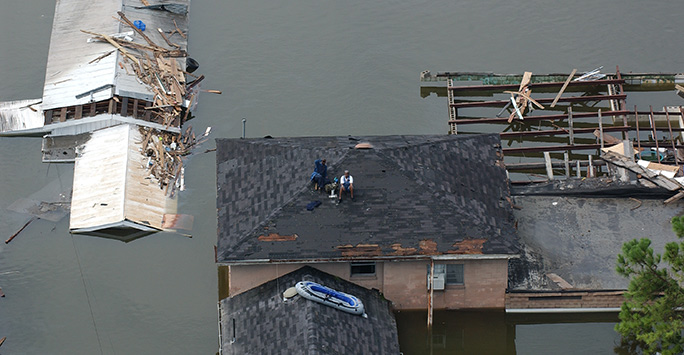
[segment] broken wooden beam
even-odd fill
[[[617,99],[622,99],[626,98],[626,94],[618,94],[614,95],[599,95],[577,96],[567,97],[559,99],[559,102],[580,102],[599,101]],[[449,104],[450,107],[460,108],[479,107],[501,107],[507,104],[509,100],[494,100],[492,101],[465,101]],[[554,99],[546,98],[541,98],[536,100],[540,103],[550,103]]]
[[[560,99],[562,94],[565,90],[571,81],[575,74],[577,70],[578,69],[573,69],[573,70],[566,80],[556,96],[550,106],[551,107],[553,108],[559,100]]]
[[[27,221],[21,228],[6,240],[5,243],[7,244],[13,240],[16,237],[31,223],[37,219],[39,219],[37,217],[33,217]]]

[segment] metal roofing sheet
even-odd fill
[[[0,102],[0,132],[14,131],[31,129],[41,127],[44,125],[44,120],[40,106],[41,99],[31,99],[27,100],[21,100],[4,102]]]
[[[163,216],[166,210],[168,198],[155,179],[151,177],[144,165],[148,161],[141,151],[141,136],[138,125],[120,125],[93,132],[91,139],[83,146],[75,164],[70,226],[71,230],[95,230],[123,224],[127,220],[157,229],[161,229]]]
[[[160,47],[176,49],[168,45],[156,29],[161,28],[166,32],[175,29],[174,20],[182,31],[187,32],[187,16],[163,10],[145,9],[136,9],[142,3],[132,0],[111,0],[94,2],[87,0],[74,0],[70,1],[57,1],[50,44],[43,95],[43,109],[47,110],[56,108],[83,104],[93,101],[105,100],[117,94],[145,99],[153,97],[152,91],[140,82],[131,70],[118,64],[122,56],[118,51],[95,61],[95,59],[115,49],[110,43],[87,40],[93,36],[80,31],[83,30],[106,35],[131,31],[130,27],[119,22],[117,12],[122,11],[131,21],[140,20],[147,24],[145,34]],[[168,39],[182,47],[187,49],[187,39],[175,34]],[[148,45],[137,33],[133,35],[134,42]],[[84,96],[79,96],[91,90],[100,88],[100,90]],[[188,6],[189,0],[175,2]],[[184,68],[185,58],[179,58],[179,62]],[[136,50],[128,50],[134,54]]]

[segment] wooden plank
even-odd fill
[[[659,162],[661,161],[660,154],[660,149],[659,151],[657,132],[655,129],[655,125],[654,121],[653,114],[652,106],[649,106],[650,108],[649,123],[651,127],[653,135],[653,140],[655,141],[656,147],[656,151],[657,161]]]
[[[599,101],[615,99],[621,99],[626,98],[626,94],[618,94],[614,95],[596,95],[578,96],[564,97],[559,99],[560,102],[584,102]],[[450,107],[464,108],[473,107],[501,107],[507,105],[509,100],[493,100],[491,101],[463,101],[449,104]],[[535,100],[541,104],[550,102],[553,99],[547,98],[540,98]]]
[[[96,115],[96,102],[92,102],[90,106],[89,116],[91,117]]]
[[[519,95],[523,97],[531,102],[541,109],[545,109],[546,108],[535,100],[530,97],[528,93],[522,92],[504,91],[502,92],[507,93],[515,95]]]
[[[133,102],[132,116],[135,118],[139,118],[137,117],[138,109],[138,105],[139,101],[138,99],[134,99]]]
[[[564,152],[564,163],[566,179],[568,179],[570,176],[569,157],[569,153],[568,152]]]
[[[59,121],[61,122],[65,122],[66,121],[67,109],[66,107],[62,107],[60,111]]]
[[[532,76],[532,72],[526,72],[528,71],[524,72],[518,91],[523,91],[523,90],[530,82]]]
[[[570,145],[574,145],[574,127],[572,111],[572,107],[568,107],[568,121],[569,139],[569,143]]]
[[[146,40],[150,46],[159,48],[143,31],[139,29],[127,18],[123,12],[119,11],[117,13],[121,18],[124,22],[126,22],[129,26]]]
[[[111,114],[114,112],[115,107],[115,103],[113,99],[111,99],[109,100],[108,109],[108,113]]]
[[[150,121],[151,114],[151,110],[145,110],[145,115],[144,117],[145,121]],[[145,107],[148,108],[152,106],[152,103],[148,101],[145,102]]]
[[[598,112],[599,133],[599,137],[602,150],[604,147],[604,136],[602,120],[601,109],[599,109]]]
[[[554,180],[554,178],[551,161],[549,152],[543,152],[546,168],[547,176],[549,180]]]
[[[122,100],[121,111],[121,115],[125,117],[126,116],[128,115],[128,106],[129,98],[127,97],[123,97]]]
[[[512,95],[510,98],[510,100],[514,108],[515,112],[518,116],[520,120],[523,120],[523,116],[519,109],[515,99]],[[509,124],[513,119],[514,115],[512,114],[511,114],[508,119]]]
[[[75,113],[74,118],[77,119],[81,119],[82,117],[83,106],[81,105],[77,105],[75,108]]]
[[[51,124],[53,120],[53,110],[47,110],[45,113],[45,124]]]
[[[551,107],[553,108],[559,100],[561,96],[574,76],[577,70],[578,69],[573,69],[573,70],[566,80],[565,82],[556,96],[550,106]]]
[[[675,191],[681,189],[682,186],[675,180],[656,174],[656,173],[642,167],[625,156],[621,154],[617,154],[613,152],[606,152],[602,159],[616,166],[625,168],[639,175],[657,185],[671,191]]]
[[[681,191],[679,192],[673,196],[665,200],[664,203],[666,205],[684,198],[684,191]]]

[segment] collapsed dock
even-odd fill
[[[658,73],[622,73],[617,66],[614,73],[602,73],[602,67],[579,74],[575,69],[569,74],[547,74],[537,75],[530,72],[514,74],[448,72],[433,74],[427,70],[421,73],[422,96],[434,94],[447,97],[448,134],[490,133],[497,130],[504,144],[502,150],[513,185],[552,181],[558,178],[606,176],[620,178],[615,170],[615,160],[603,159],[604,153],[600,150],[624,142],[623,148],[631,144],[634,150],[619,152],[632,160],[643,160],[661,164],[678,166],[684,159],[684,108],[677,103],[681,98],[674,95],[675,104],[655,108],[650,104],[647,109],[628,105],[628,92],[638,96],[646,92],[668,91],[675,92],[684,97],[684,74]]]

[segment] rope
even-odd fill
[[[76,247],[74,239],[73,234],[71,234],[72,243],[76,257],[77,262],[79,267],[80,274],[84,288],[90,312],[91,317],[99,346],[100,354],[103,354],[102,345],[100,339],[99,332],[97,328],[92,307],[89,295],[84,278],[82,268]]]

